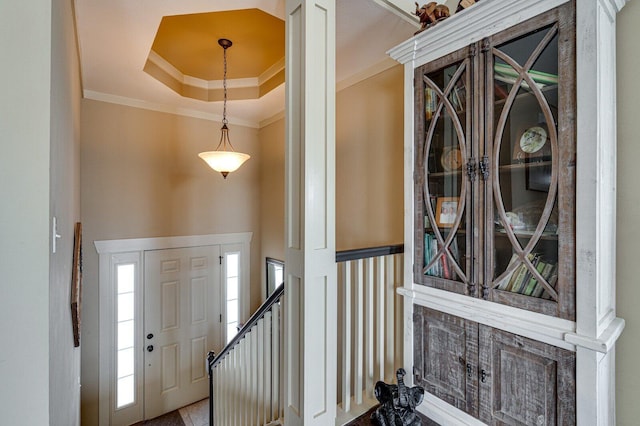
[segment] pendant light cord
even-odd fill
[[[223,107],[223,121],[222,119],[223,124],[227,124],[226,114],[227,94],[227,56],[226,51],[227,53],[227,47],[223,47],[223,92],[224,96]]]

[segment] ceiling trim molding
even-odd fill
[[[415,2],[411,0],[373,0],[375,3],[389,11],[419,29],[420,25],[418,17],[411,12],[407,12],[415,10]]]
[[[259,126],[259,128],[263,128],[267,126],[285,118],[285,113],[284,108],[283,110],[268,118],[260,121]]]
[[[169,62],[156,52],[152,50],[147,58],[143,71],[182,96],[208,102],[223,100],[223,80],[206,80],[184,74]],[[237,100],[257,99],[284,82],[284,71],[285,60],[282,58],[273,65],[263,72],[260,76],[248,78],[232,79],[227,79],[227,85],[229,92],[229,98]]]
[[[164,104],[156,103],[115,95],[88,90],[83,90],[83,97],[87,99],[110,103],[142,109],[182,116],[201,119],[209,121],[222,122],[222,116],[218,114],[208,113],[197,110],[179,107],[172,107]],[[235,119],[229,116],[227,117],[229,124],[237,125],[252,128],[259,128],[260,124],[252,121]]]
[[[362,81],[372,77],[393,67],[399,65],[396,61],[390,58],[386,58],[382,61],[377,63],[372,66],[365,69],[339,81],[336,85],[336,92],[338,92],[356,84]]]

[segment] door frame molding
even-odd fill
[[[99,257],[99,306],[101,307],[99,315],[99,425],[110,425],[114,410],[111,385],[112,383],[113,365],[114,320],[115,316],[113,290],[113,262],[120,255],[124,253],[138,255],[140,269],[136,272],[140,278],[139,289],[144,288],[144,251],[218,245],[241,244],[241,272],[245,278],[245,286],[250,286],[250,244],[253,232],[242,232],[240,233],[213,234],[185,236],[107,240],[94,241],[94,245]],[[249,291],[243,291],[241,298],[241,312],[242,318],[246,318],[249,307]],[[142,417],[144,399],[140,398],[138,404],[142,404],[139,409]],[[143,304],[143,299],[138,302]]]

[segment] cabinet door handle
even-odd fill
[[[468,362],[466,366],[467,372],[467,376],[470,380],[472,377],[472,367]]]

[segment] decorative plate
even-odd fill
[[[523,134],[520,139],[520,146],[523,152],[528,153],[534,153],[538,151],[543,147],[547,140],[547,131],[542,127],[538,126],[534,126],[527,129]]]
[[[443,151],[440,161],[442,166],[445,171],[452,171],[460,169],[462,165],[462,157],[461,152],[458,148],[446,147]]]

